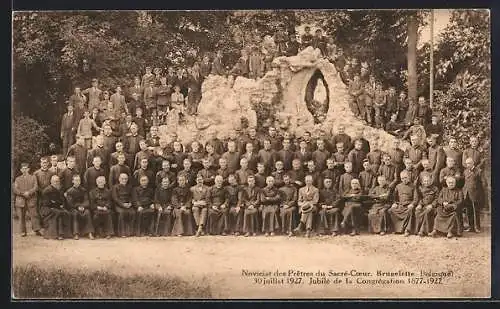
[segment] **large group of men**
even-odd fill
[[[186,145],[172,132],[169,139],[159,136],[158,127],[151,125],[145,137],[133,121],[126,131],[117,136],[109,123],[103,124],[102,133],[96,136],[94,146],[86,145],[86,137],[80,134],[63,156],[41,157],[39,169],[31,175],[29,163],[20,164],[21,175],[14,182],[15,205],[19,214],[21,234],[27,236],[26,221],[28,213],[34,233],[50,238],[111,237],[145,236],[232,235],[254,236],[261,233],[269,237],[278,233],[286,235],[356,235],[363,229],[382,235],[389,232],[422,236],[443,233],[449,237],[461,236],[465,229],[480,232],[480,208],[484,203],[481,179],[481,170],[487,157],[476,136],[471,136],[469,148],[459,151],[456,139],[450,138],[445,146],[438,144],[438,135],[429,135],[422,144],[416,135],[410,135],[411,146],[403,151],[397,138],[389,151],[382,151],[377,137],[367,140],[361,127],[350,137],[342,125],[334,132],[321,132],[314,138],[306,131],[301,137],[272,126],[264,134],[251,127],[243,131],[232,130],[227,139],[220,140],[216,131],[208,129],[206,142],[194,141]],[[65,117],[72,112],[69,104]]]
[[[422,96],[417,104],[408,101],[403,91],[398,98],[393,87],[384,91],[365,65],[349,59],[318,29],[313,36],[307,26],[299,44],[294,34],[288,35],[282,27],[274,36],[275,50],[243,50],[242,56],[231,70],[223,65],[221,51],[212,60],[205,56],[187,70],[168,68],[164,76],[158,68],[146,67],[146,73],[124,92],[118,85],[114,94],[99,89],[99,81],[94,78],[90,87],[83,90],[77,87],[67,103],[67,110],[61,121],[61,152],[52,147],[50,155],[40,158],[40,167],[31,175],[29,163],[20,164],[21,174],[13,181],[14,205],[20,221],[21,236],[27,236],[27,217],[35,234],[49,238],[110,237],[187,235],[276,235],[356,235],[363,229],[382,235],[391,232],[403,234],[461,236],[464,230],[480,232],[480,210],[486,202],[481,174],[489,153],[482,149],[476,136],[470,136],[470,146],[462,151],[453,137],[443,146],[443,129]],[[230,130],[229,137],[221,140],[215,130],[208,129],[206,139],[185,143],[173,131],[168,138],[159,134],[159,125],[178,120],[184,113],[195,115],[201,96],[201,83],[210,74],[239,75],[257,79],[270,69],[273,56],[292,55],[309,46],[320,49],[322,55],[335,64],[352,97],[351,109],[365,124],[384,128],[396,137],[391,150],[383,152],[378,137],[366,138],[361,127],[353,137],[345,133],[345,126],[313,136],[307,130],[301,137],[270,121],[265,123],[265,128],[243,127]],[[412,146],[403,151],[400,147],[401,139],[408,139]]]

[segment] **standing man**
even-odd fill
[[[143,100],[146,110],[146,117],[152,116],[153,110],[156,110],[156,90],[154,86],[154,82],[152,79],[145,87],[144,91]]]
[[[129,114],[125,100],[125,96],[123,94],[122,96],[122,91],[121,86],[117,86],[116,89],[115,93],[110,97],[111,102],[113,102],[114,109],[119,111],[121,113],[126,112],[124,113]]]
[[[52,176],[55,175],[49,169],[49,161],[47,157],[41,157],[40,162],[41,168],[34,172],[34,176],[36,177],[38,190],[38,201],[37,210],[32,218],[31,216],[31,221],[36,234],[36,235],[43,236],[42,227],[46,227],[43,224],[42,219],[40,215],[40,209],[42,205],[42,199],[43,191],[50,185]]]
[[[60,135],[62,142],[62,151],[64,155],[67,153],[68,149],[74,142],[74,138],[76,131],[76,123],[77,123],[73,105],[67,105],[67,112],[63,115],[61,124],[61,128]]]
[[[102,91],[98,88],[98,79],[93,77],[92,82],[92,86],[82,91],[82,95],[83,94],[88,96],[88,110],[92,110],[95,108],[99,108],[100,106],[100,99]]]
[[[17,177],[14,182],[13,189],[15,197],[15,205],[20,221],[21,236],[24,237],[27,235],[26,222],[26,212],[28,212],[31,219],[31,223],[33,231],[38,231],[39,227],[37,209],[37,192],[38,188],[36,176],[29,174],[29,163],[21,163],[21,175]]]
[[[82,136],[77,136],[77,138],[76,143],[71,146],[68,151],[66,158],[70,156],[71,156],[75,157],[75,161],[77,170],[81,173],[81,177],[86,169],[87,155],[88,150],[85,146],[85,138]]]

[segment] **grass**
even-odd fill
[[[55,298],[62,299],[99,298],[103,299],[112,298],[133,298],[159,299],[212,298],[210,287],[205,283],[199,286],[187,282],[176,277],[147,275],[136,275],[124,277],[102,271],[86,272],[82,270],[50,269],[43,269],[33,265],[15,266],[13,273],[13,297],[19,299],[50,299]]]

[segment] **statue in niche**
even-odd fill
[[[322,123],[326,119],[326,115],[328,111],[329,107],[329,92],[328,85],[325,80],[323,74],[318,70],[316,70],[310,79],[306,87],[305,98],[306,105],[309,111],[313,116],[315,124]]]

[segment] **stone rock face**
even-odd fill
[[[247,118],[250,126],[257,125],[256,112],[252,109],[256,104],[267,105],[275,104],[278,111],[277,118],[282,122],[288,123],[290,131],[299,136],[306,130],[311,131],[315,136],[320,129],[335,133],[340,125],[344,125],[346,133],[353,136],[357,129],[363,128],[365,137],[371,140],[378,138],[381,150],[388,150],[396,138],[382,130],[373,128],[364,124],[361,120],[357,119],[351,111],[348,104],[350,97],[347,88],[343,83],[334,65],[327,60],[322,58],[319,50],[308,47],[295,56],[289,57],[278,57],[273,60],[274,69],[268,72],[259,80],[248,79],[243,77],[238,77],[233,81],[232,77],[227,78],[220,76],[209,75],[202,85],[202,99],[199,105],[197,117],[186,117],[185,123],[174,128],[159,128],[162,135],[175,129],[182,140],[188,142],[196,138],[204,143],[206,130],[217,129],[219,138],[227,137],[229,130],[239,127],[242,116]],[[329,91],[329,106],[325,121],[315,124],[314,119],[305,102],[306,86],[317,69],[322,73]],[[408,148],[408,143],[402,142],[401,148]]]

